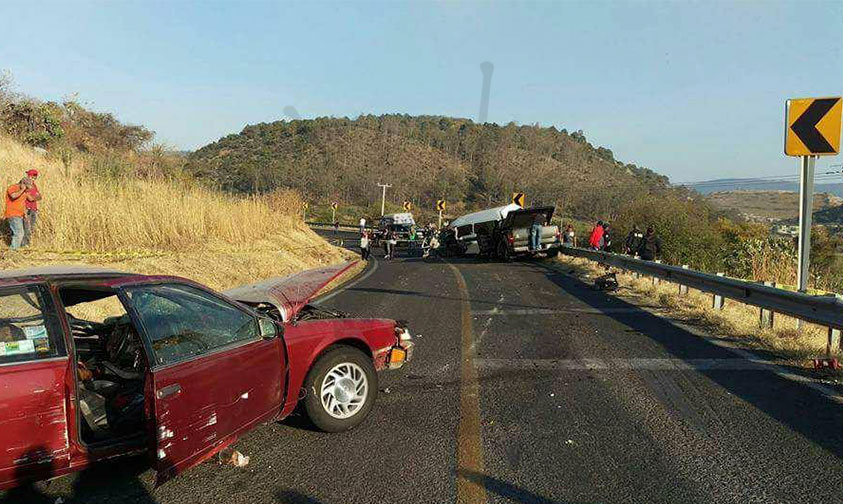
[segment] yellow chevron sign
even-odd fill
[[[840,152],[841,128],[841,112],[843,112],[843,100],[839,97],[807,98],[787,100],[786,109],[785,154],[789,156],[835,155]]]
[[[436,207],[436,209],[440,211],[444,211],[446,208],[446,201],[444,200],[437,200]]]
[[[523,208],[524,206],[525,198],[525,194],[521,192],[515,192],[512,196],[512,203],[513,203]]]

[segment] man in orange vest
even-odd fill
[[[19,183],[11,185],[6,191],[5,196],[5,207],[4,216],[8,223],[12,233],[10,248],[13,250],[19,249],[24,237],[24,220],[26,213],[26,204],[31,182],[29,178],[24,178]]]

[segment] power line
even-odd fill
[[[715,187],[739,185],[751,185],[766,184],[778,182],[796,182],[799,178],[798,174],[790,174],[788,175],[781,175],[758,177],[749,179],[716,180],[708,182],[703,181],[699,182],[694,182],[674,183],[675,186],[695,187],[699,188],[706,187]],[[843,183],[843,177],[841,177],[843,170],[836,170],[817,173],[815,177],[815,181],[824,181],[839,180]]]

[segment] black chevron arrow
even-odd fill
[[[808,149],[813,153],[833,153],[834,149],[816,128],[817,123],[822,119],[837,102],[840,98],[827,98],[814,100],[808,107],[792,125],[790,128]]]

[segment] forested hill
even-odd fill
[[[411,200],[418,206],[431,206],[439,197],[448,200],[452,209],[481,207],[508,202],[512,191],[526,191],[529,204],[563,204],[567,214],[590,216],[611,215],[620,203],[653,191],[661,191],[667,187],[667,178],[649,170],[615,160],[610,149],[590,145],[582,133],[535,126],[476,124],[470,120],[435,116],[369,115],[352,120],[345,118],[281,121],[248,126],[240,133],[227,136],[198,150],[189,156],[188,169],[199,177],[229,190],[244,192],[266,192],[278,187],[292,187],[314,202],[337,199],[345,203],[366,204],[379,196],[378,182],[393,184],[387,195],[394,201]]]

